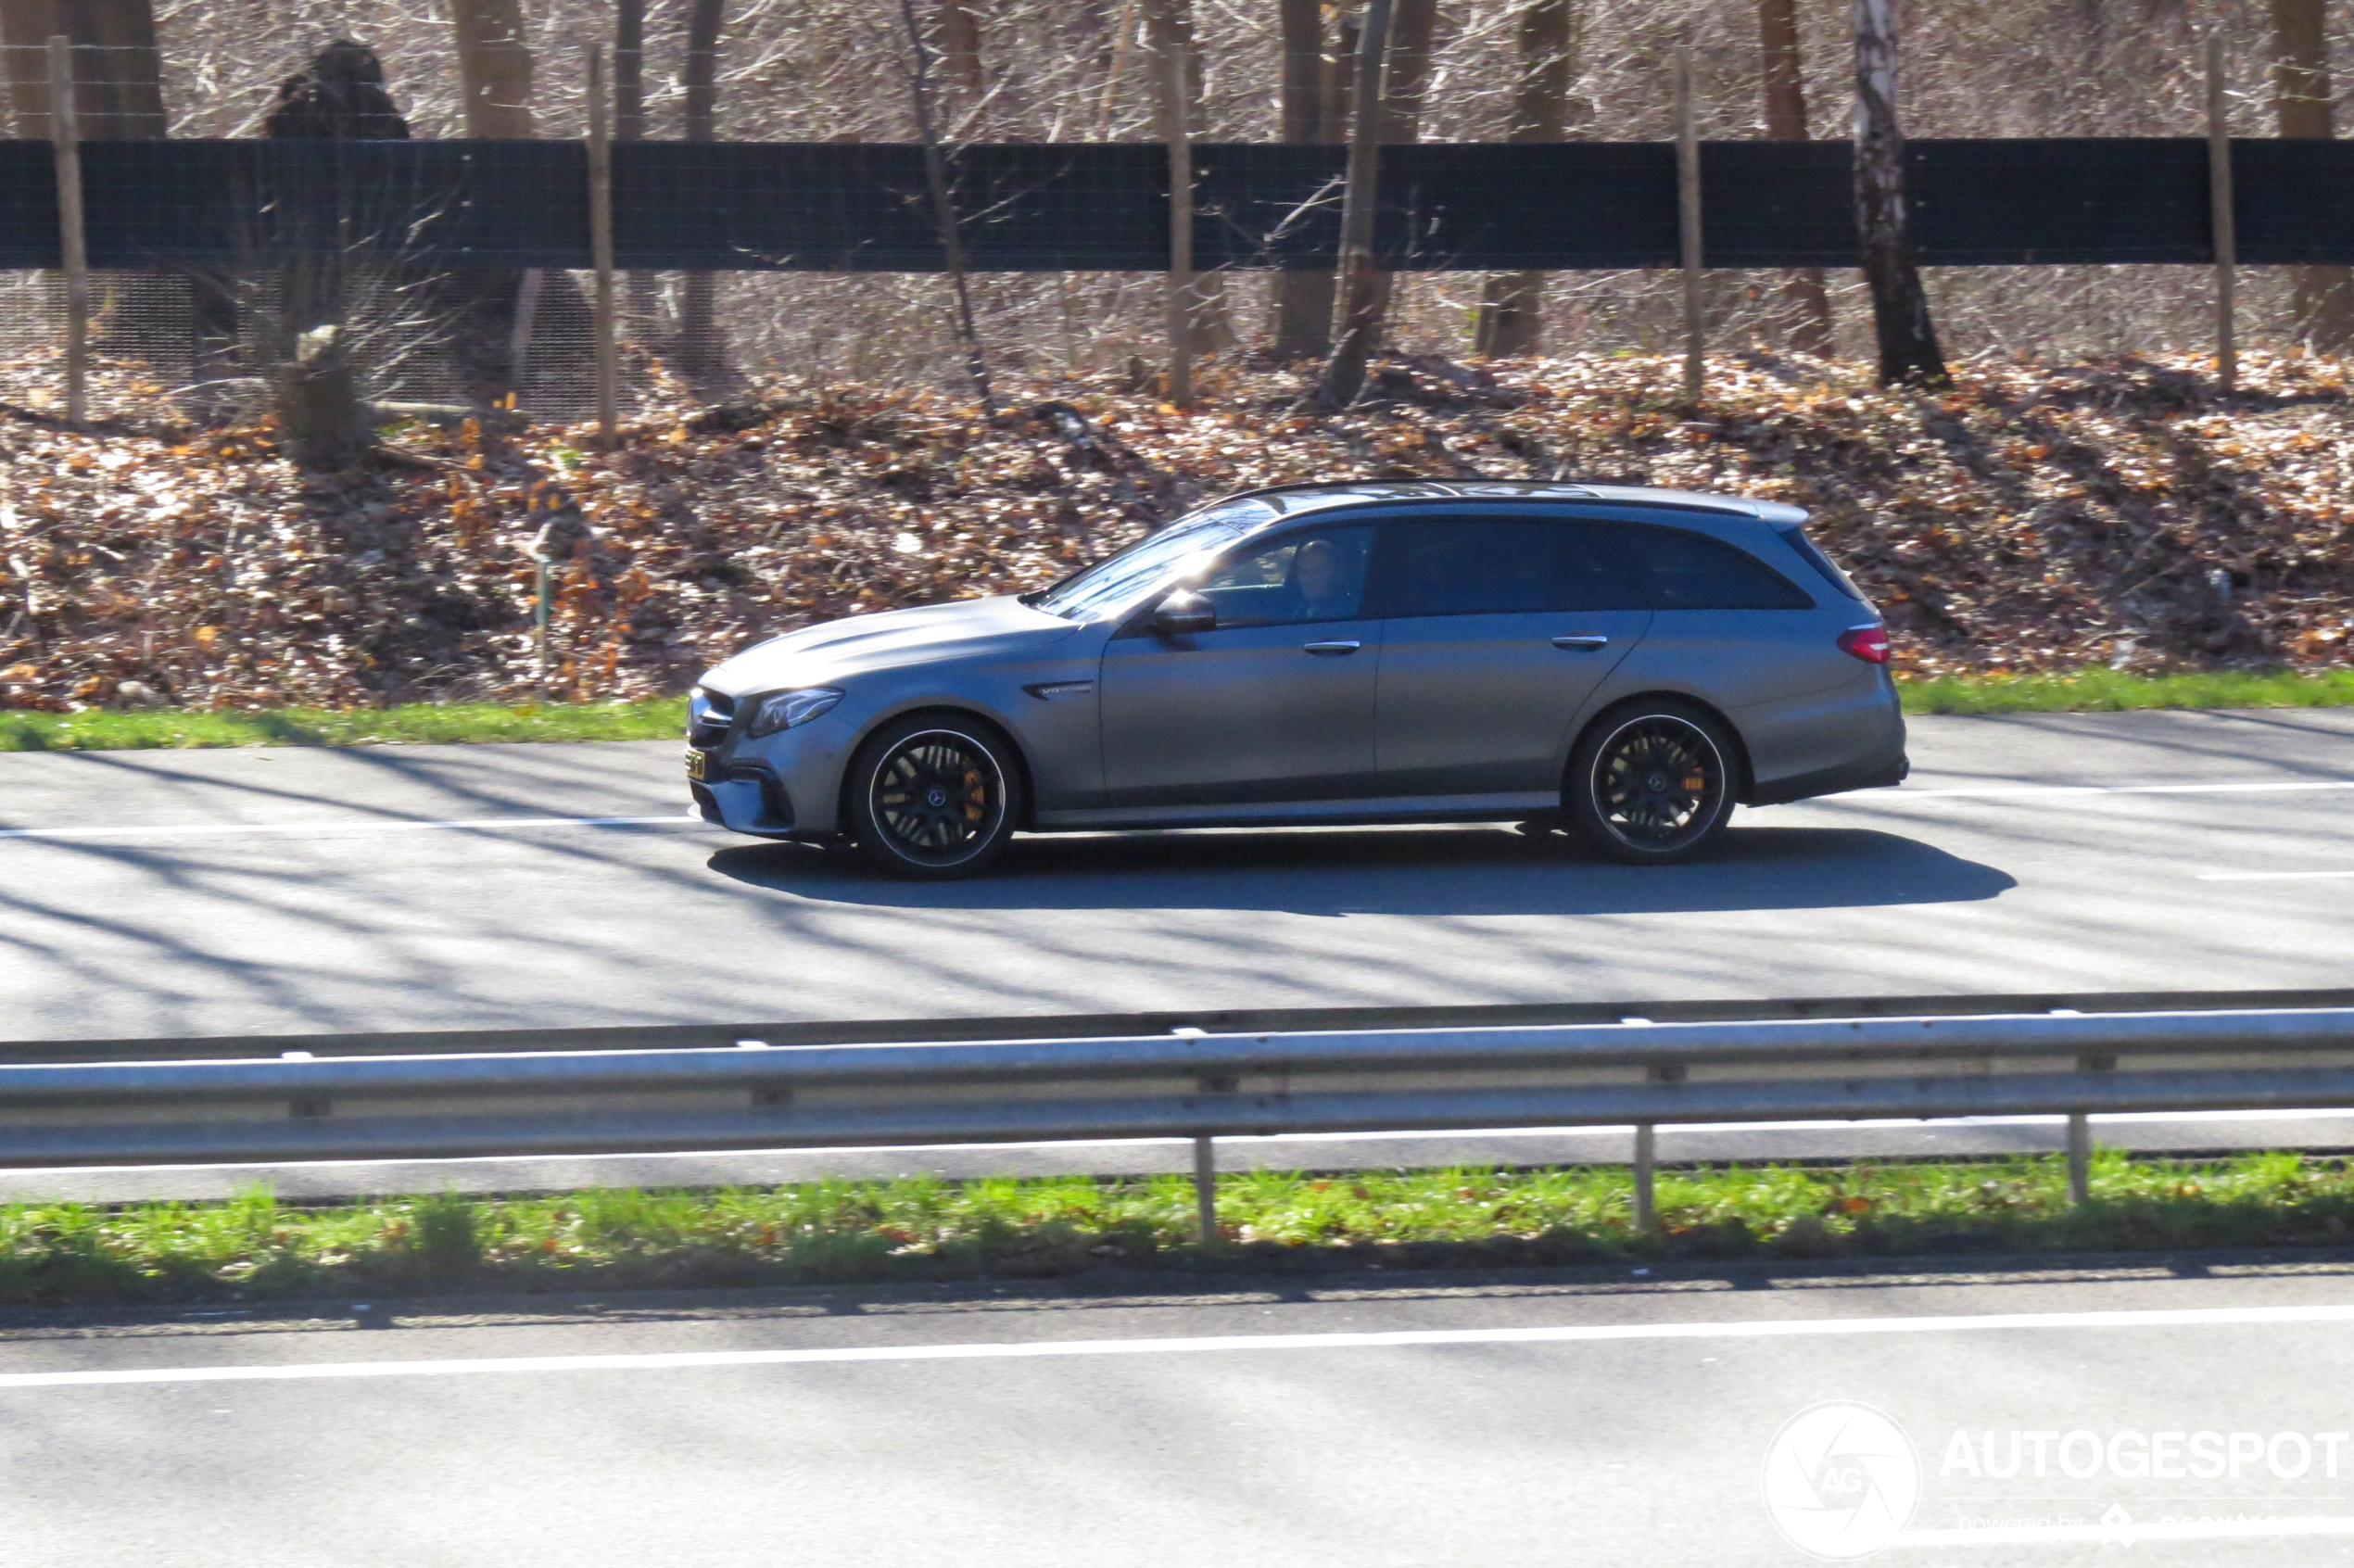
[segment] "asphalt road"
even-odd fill
[[[1630,1563],[1739,1568],[1812,1562],[1780,1530],[1889,1564],[2069,1564],[2123,1561],[2159,1565],[2337,1563],[2354,1559],[2354,1263],[1873,1277],[1746,1273],[1479,1285],[1439,1278],[1339,1285],[1214,1286],[1194,1298],[852,1294],[743,1303],[412,1319],[382,1333],[335,1321],[187,1320],[129,1329],[78,1320],[0,1329],[0,1561],[73,1568],[150,1562],[178,1568],[396,1568],[933,1564],[1279,1568]],[[1784,1426],[1827,1400],[1869,1407],[1834,1411]]]
[[[1923,719],[1914,725],[1915,779],[1905,788],[1744,814],[1715,861],[1660,870],[1598,864],[1569,841],[1496,828],[1196,833],[1027,840],[991,879],[940,887],[887,881],[816,849],[748,841],[686,820],[677,745],[660,743],[0,755],[0,1037],[24,1040],[310,1030],[941,1017],[1175,1008],[2344,985],[2354,952],[2354,710]]]

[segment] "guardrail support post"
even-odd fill
[[[2087,1115],[2082,1111],[2069,1114],[2067,1124],[2067,1148],[2069,1193],[2071,1205],[2081,1207],[2089,1202],[2089,1170],[2092,1146]]]
[[[1216,1199],[1217,1179],[1213,1136],[1200,1133],[1194,1140],[1194,1160],[1199,1239],[1205,1246],[1218,1241],[1218,1227]]]
[[[1655,1128],[1652,1122],[1639,1122],[1635,1127],[1633,1171],[1633,1225],[1638,1233],[1649,1233],[1656,1228],[1655,1195]]]

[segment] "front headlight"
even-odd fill
[[[827,688],[810,688],[774,694],[759,701],[747,729],[748,736],[754,738],[765,737],[803,724],[825,713],[840,702],[844,694],[841,689]]]

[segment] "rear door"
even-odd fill
[[[1398,517],[1385,523],[1377,569],[1385,615],[1374,742],[1379,793],[1385,797],[1558,796],[1569,726],[1594,689],[1644,636],[1652,614],[1616,554],[1611,530],[1573,520],[1497,512]]]
[[[1622,547],[1657,609],[1649,636],[1626,674],[1630,682],[1698,693],[1734,721],[1749,749],[1753,773],[1761,781],[1810,771],[1853,758],[1853,703],[1876,690],[1880,672],[1839,650],[1837,636],[1848,625],[1871,618],[1867,608],[1826,590],[1821,602],[1784,571],[1740,545],[1699,530],[1663,524],[1622,524]],[[1760,537],[1759,543],[1780,550],[1780,541]]]

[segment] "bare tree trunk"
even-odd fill
[[[71,39],[77,57],[77,98],[82,135],[87,140],[161,139],[168,132],[161,95],[159,53],[154,13],[148,0],[57,0],[59,31]]]
[[[1897,115],[1898,48],[1892,0],[1854,0],[1856,90],[1854,178],[1857,221],[1865,272],[1873,300],[1879,383],[1942,386],[1950,385],[1910,241],[1905,199],[1904,145]]]
[[[614,25],[613,139],[615,143],[643,141],[646,128],[644,92],[644,34],[646,0],[617,0]],[[636,324],[632,330],[643,332],[655,314],[655,278],[650,273],[634,270],[625,274],[626,319]]]
[[[1803,91],[1797,0],[1759,0],[1758,8],[1767,139],[1803,143],[1810,138]],[[1821,269],[1805,267],[1787,273],[1780,288],[1782,324],[1791,348],[1816,357],[1830,354],[1835,339],[1835,326]]]
[[[681,281],[677,359],[687,381],[701,395],[711,396],[727,378],[728,356],[723,332],[716,322],[715,305],[715,279],[710,272],[689,272]],[[689,20],[685,85],[684,139],[691,143],[715,140],[716,75],[719,42],[725,18],[725,0],[693,0]]]
[[[1170,359],[1168,398],[1176,408],[1186,409],[1193,405],[1193,366],[1196,323],[1192,235],[1194,211],[1191,116],[1186,75],[1191,52],[1176,14],[1182,0],[1144,0],[1153,61],[1157,123],[1168,152],[1170,245],[1166,301]]]
[[[1507,141],[1523,144],[1555,143],[1566,138],[1569,89],[1576,73],[1576,34],[1573,0],[1526,0],[1516,26],[1518,59]],[[1479,354],[1501,357],[1532,355],[1541,350],[1544,272],[1536,269],[1491,275],[1485,284],[1474,333],[1474,349]]]
[[[913,108],[923,150],[927,184],[936,229],[942,241],[955,304],[956,335],[984,417],[994,417],[993,387],[971,309],[968,272],[934,105],[930,50],[914,10],[914,0],[899,0],[912,56],[910,84]]]
[[[1325,56],[1321,0],[1279,0],[1283,44],[1281,91],[1282,134],[1285,144],[1306,145],[1337,140],[1340,116],[1328,107],[1333,95],[1334,64]],[[1329,352],[1333,300],[1333,275],[1329,270],[1278,272],[1273,281],[1275,315],[1273,353],[1283,360],[1320,358]]]
[[[464,133],[478,140],[528,140],[537,133],[533,110],[534,60],[528,45],[521,0],[452,0],[451,19],[461,63]],[[516,393],[513,339],[525,278],[518,269],[453,270],[437,287],[455,369],[470,402],[498,407]]]
[[[1427,86],[1436,14],[1436,0],[1396,0],[1389,44],[1385,57],[1380,110],[1382,142],[1386,145],[1411,144],[1418,139]],[[1395,274],[1385,270],[1374,273],[1375,310],[1380,320],[1386,323],[1395,287]]]
[[[954,88],[965,96],[967,107],[978,103],[987,89],[982,60],[979,0],[938,0],[937,22],[943,73]]]
[[[46,41],[60,32],[54,0],[0,0],[0,55],[5,60],[14,137],[30,141],[50,140]]]
[[[462,67],[465,135],[485,140],[528,139],[537,134],[532,107],[534,60],[527,44],[521,0],[453,0],[452,19]]]
[[[1335,411],[1353,403],[1362,388],[1366,367],[1380,324],[1373,248],[1380,145],[1380,83],[1389,32],[1391,0],[1368,0],[1358,46],[1351,90],[1351,124],[1340,249],[1336,271],[1334,348],[1315,398],[1320,407]]]
[[[2334,113],[2323,0],[2272,0],[2270,8],[2274,47],[2274,93],[2279,133],[2283,138],[2328,139],[2334,136]],[[2292,268],[2294,327],[2299,339],[2321,352],[2343,352],[2354,340],[2354,268],[2334,265]]]

